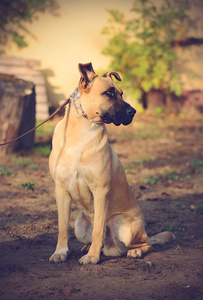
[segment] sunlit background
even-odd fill
[[[107,25],[109,15],[106,9],[118,9],[128,15],[134,1],[130,0],[105,0],[101,1],[85,0],[59,0],[60,7],[59,12],[59,16],[55,17],[47,13],[43,15],[39,15],[39,19],[31,24],[26,24],[26,26],[31,32],[35,38],[28,35],[26,38],[29,44],[27,48],[19,49],[13,44],[8,47],[6,51],[6,55],[30,59],[39,60],[41,65],[39,68],[49,70],[49,83],[55,87],[54,92],[60,94],[62,99],[70,94],[74,89],[79,79],[79,75],[77,67],[78,63],[83,63],[92,62],[95,70],[107,68],[110,60],[107,56],[102,55],[101,52],[107,43],[107,36],[101,34],[102,28]],[[178,48],[177,52],[184,61],[184,67],[188,67],[198,74],[195,78],[191,78],[188,74],[183,74],[183,81],[187,90],[202,89],[203,55],[202,46],[200,47]],[[197,22],[196,27],[190,28],[190,35],[200,38],[202,37],[203,29],[202,7],[201,1],[190,1],[191,7],[190,14]]]
[[[83,63],[92,62],[95,70],[108,66],[109,59],[101,54],[101,49],[105,46],[107,37],[101,34],[102,28],[107,24],[108,14],[106,8],[117,8],[123,11],[128,12],[132,5],[133,0],[105,0],[101,1],[85,0],[59,0],[61,8],[59,10],[59,17],[55,17],[49,14],[40,15],[38,20],[27,26],[36,38],[36,40],[28,35],[27,39],[29,46],[23,49],[19,49],[14,45],[10,46],[7,52],[7,56],[16,56],[28,59],[35,59],[40,60],[42,69],[49,69],[54,73],[49,79],[51,84],[58,87],[54,92],[62,93],[66,97],[73,91],[79,80],[78,63]]]

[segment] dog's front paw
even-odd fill
[[[130,249],[129,251],[128,249],[127,256],[129,258],[141,258],[142,256],[142,250],[140,249]]]
[[[67,260],[68,252],[69,251],[68,248],[65,248],[58,251],[55,251],[51,257],[49,258],[49,262],[53,263],[57,263],[64,262]]]
[[[99,262],[99,257],[90,256],[88,255],[84,255],[84,256],[80,258],[79,263],[84,265],[89,264],[97,264],[98,260]]]

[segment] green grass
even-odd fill
[[[192,161],[192,166],[196,169],[194,170],[202,172],[203,170],[203,160],[202,159],[194,158]]]
[[[16,166],[27,167],[27,166],[32,169],[38,169],[39,167],[39,165],[38,164],[34,164],[32,160],[32,159],[24,157],[17,157],[13,156],[12,159],[12,161]]]
[[[30,181],[23,183],[20,185],[24,188],[23,189],[27,190],[31,190],[34,191],[34,187],[36,184],[36,182],[28,182]]]
[[[136,167],[135,163],[132,163],[127,166],[124,166],[124,169],[126,173],[130,173],[132,169],[134,169]]]
[[[148,183],[153,185],[157,183],[160,179],[160,176],[150,176],[152,177],[147,177],[144,179],[144,183]]]
[[[174,172],[172,172],[172,173],[160,175],[158,175],[147,177],[144,179],[144,183],[153,185],[165,178],[167,178],[169,180],[178,181],[181,177],[181,175]],[[191,178],[187,175],[186,179],[190,179]]]
[[[46,157],[50,155],[51,149],[52,148],[48,145],[44,145],[46,146],[40,146],[34,147],[34,152]]]
[[[27,166],[32,163],[32,160],[30,158],[22,157],[17,157],[13,156],[12,159],[12,163],[13,161],[14,165],[19,166]]]
[[[145,163],[150,161],[150,158],[148,157],[144,157],[146,158],[142,158],[138,159],[138,162],[141,163]]]
[[[178,180],[180,179],[180,175],[176,173],[171,173],[167,175],[167,178],[173,180],[177,181]]]
[[[144,132],[136,132],[138,133],[134,133],[133,136],[134,137],[138,139],[147,138],[149,138],[149,134]]]
[[[2,167],[0,167],[0,176],[1,176],[5,175],[14,177],[15,176],[15,172],[14,174],[12,169],[6,169]]]
[[[182,250],[181,246],[178,244],[177,245],[177,246],[175,250]]]
[[[166,226],[162,226],[159,228],[156,229],[159,231],[161,230],[162,231],[182,231],[183,229],[183,228],[176,226],[173,225],[173,224],[169,224]]]

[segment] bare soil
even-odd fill
[[[203,193],[203,139],[202,132],[203,126],[202,117],[153,116],[149,114],[135,117],[134,123],[126,127],[120,127],[108,126],[111,145],[117,152],[124,166],[129,182],[145,216],[146,222],[146,229],[149,236],[165,230],[171,230],[176,236],[175,241],[171,244],[154,247],[154,251],[142,259],[135,260],[124,257],[115,258],[101,256],[100,264],[83,266],[77,262],[81,256],[80,250],[82,246],[75,238],[73,228],[74,220],[78,212],[77,207],[73,203],[70,228],[70,242],[71,252],[67,262],[59,264],[50,264],[48,260],[55,249],[57,238],[57,212],[54,194],[54,185],[48,171],[48,158],[32,151],[19,153],[14,156],[10,155],[0,159],[1,172],[0,181],[0,248],[1,252],[0,261],[0,299],[6,300],[31,299],[139,299],[143,300],[148,299],[202,299],[203,290],[202,275],[203,228],[202,223]],[[43,136],[36,136],[36,143],[50,144],[52,131]]]

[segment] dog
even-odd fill
[[[55,183],[55,191],[58,213],[58,240],[55,252],[50,258],[50,262],[65,262],[69,253],[68,242],[68,229],[71,210],[71,201],[76,201],[80,212],[75,222],[75,234],[78,240],[84,245],[81,251],[86,253],[78,260],[82,264],[96,264],[100,259],[101,252],[107,256],[120,256],[126,254],[130,258],[139,258],[152,251],[152,244],[163,244],[171,241],[174,237],[171,232],[163,232],[151,238],[146,235],[144,218],[140,209],[127,182],[124,169],[117,155],[111,147],[108,141],[107,132],[105,124],[113,123],[117,126],[130,124],[136,112],[134,108],[123,100],[123,92],[113,80],[112,76],[121,81],[120,75],[116,72],[109,72],[100,77],[95,73],[91,63],[86,64],[79,64],[80,79],[78,87],[71,96],[71,101],[67,108],[63,119],[56,125],[53,136],[52,147],[49,162],[50,173]]]

